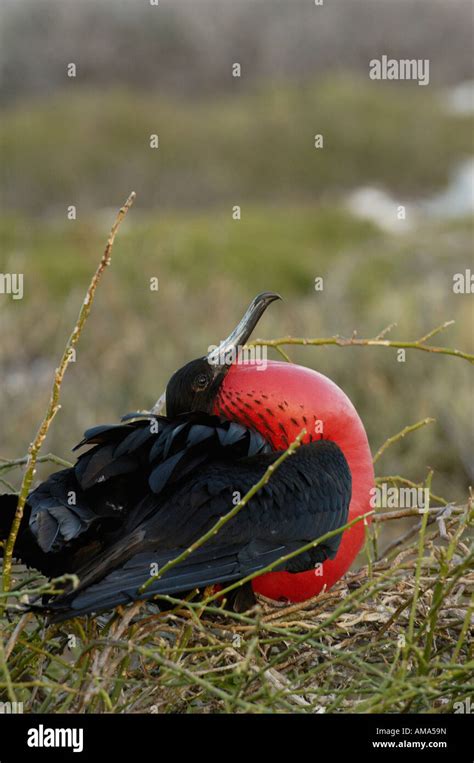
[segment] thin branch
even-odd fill
[[[419,516],[427,513],[430,515],[439,515],[446,510],[446,507],[437,507],[414,507],[396,510],[397,511],[383,512],[376,514],[373,518],[372,522],[381,522],[415,516]],[[450,506],[449,508],[451,513],[456,514],[463,514],[467,511],[468,507],[466,504],[461,506]]]
[[[375,338],[376,340],[380,340],[384,338],[385,337],[387,333],[392,332],[390,331],[398,325],[395,323],[391,323],[382,330]]]
[[[252,342],[248,343],[247,347],[264,346],[278,348],[284,345],[318,346],[333,345],[342,347],[355,346],[375,346],[399,349],[415,349],[430,353],[445,354],[464,359],[474,365],[474,355],[452,348],[428,345],[426,341],[453,324],[455,321],[447,321],[418,339],[410,341],[387,340],[383,338],[389,327],[374,338],[358,339],[355,332],[351,338],[345,338],[338,335],[324,338],[305,338],[288,336],[275,339],[258,339]]]
[[[405,435],[431,423],[435,422],[435,419],[428,417],[412,425],[407,426],[398,433],[388,438],[378,450],[373,458],[374,465],[382,455],[391,445],[405,437]]]
[[[397,549],[409,540],[414,536],[417,535],[421,528],[423,517],[422,520],[415,524],[399,537],[387,544],[383,551],[378,555],[378,559],[383,559],[387,557],[389,553]],[[427,523],[427,527],[435,522],[437,518],[436,514],[429,516]],[[438,511],[439,513],[439,506]]]
[[[72,351],[78,342],[92,306],[96,290],[105,269],[110,264],[113,245],[119,227],[133,203],[136,193],[132,192],[117,215],[111,229],[102,258],[92,278],[79,313],[76,323],[67,343],[58,367],[55,372],[50,399],[46,412],[35,437],[28,450],[28,457],[19,496],[17,508],[5,549],[2,581],[4,593],[10,589],[13,551],[23,515],[24,509],[34,476],[38,455],[46,437],[51,424],[60,407],[59,403],[61,388],[65,373],[73,356]]]
[[[469,606],[467,609],[465,617],[461,631],[453,653],[452,659],[453,663],[457,661],[462,648],[463,643],[468,635],[468,632],[472,622],[472,617],[474,613],[474,591],[471,597],[471,601]]]
[[[421,525],[419,533],[418,552],[417,561],[415,571],[415,585],[411,609],[410,612],[408,626],[408,641],[410,648],[414,640],[414,630],[418,599],[420,592],[420,583],[422,564],[425,553],[425,535],[428,519],[428,513],[424,512],[421,521]],[[432,471],[427,476],[426,485],[429,489],[431,487]],[[404,654],[403,666],[407,665],[409,652],[407,648]]]
[[[57,595],[64,593],[66,586],[70,589],[76,589],[79,584],[79,579],[76,574],[70,573],[66,573],[62,576],[50,579],[38,586],[24,589],[20,587],[12,590],[0,592],[0,599],[13,598],[21,599],[25,597],[32,598],[36,598],[44,594]]]
[[[283,350],[282,347],[278,346],[274,348],[277,350],[277,351],[285,361],[291,364],[293,362],[286,351]]]
[[[16,459],[12,459],[0,458],[0,473],[4,471],[8,471],[13,468],[24,465],[28,463],[28,456],[24,456]],[[41,463],[50,462],[69,469],[73,464],[70,462],[54,454],[50,453],[44,456],[38,456],[35,463]]]
[[[445,322],[439,326],[430,331],[422,337],[417,340],[419,344],[425,344],[427,340],[431,338],[444,330],[454,324],[455,324],[455,320],[451,320]]]
[[[418,339],[413,341],[392,341],[384,339],[385,335],[393,329],[397,324],[393,323],[387,326],[373,338],[367,339],[358,339],[356,329],[350,338],[345,338],[338,335],[325,338],[316,338],[312,339],[288,336],[275,339],[257,339],[246,344],[245,348],[260,346],[272,347],[288,362],[293,362],[287,353],[282,349],[283,345],[318,346],[334,345],[342,347],[353,346],[376,346],[400,349],[416,349],[427,352],[450,355],[464,359],[474,365],[474,355],[466,353],[454,348],[439,347],[426,344],[427,340],[454,324],[454,319],[445,322]],[[165,406],[165,394],[163,393],[152,408],[150,413],[159,414]]]
[[[0,484],[4,485],[10,492],[11,493],[15,493],[15,487],[10,482],[5,479],[1,477],[0,478]]]

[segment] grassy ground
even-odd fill
[[[348,575],[330,591],[304,604],[285,606],[259,599],[257,606],[246,615],[229,614],[216,605],[202,606],[197,596],[186,602],[175,601],[171,612],[159,613],[154,605],[136,604],[109,617],[81,618],[48,628],[32,614],[15,615],[16,604],[11,605],[11,619],[4,629],[2,699],[24,703],[24,712],[176,712],[180,713],[239,712],[261,713],[276,712],[316,713],[331,712],[459,712],[459,705],[472,696],[474,659],[468,636],[473,609],[474,573],[466,533],[474,518],[472,509],[448,518],[443,541],[437,521],[426,527],[426,514],[418,537],[375,560],[372,539],[367,540],[368,564]],[[24,579],[15,587],[16,602],[24,600],[25,594],[39,589],[37,579]]]

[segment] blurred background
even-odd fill
[[[393,321],[392,339],[414,339],[447,320],[457,322],[434,342],[473,352],[473,295],[453,293],[453,275],[473,267],[472,10],[471,0],[327,0],[322,7],[307,0],[161,0],[153,7],[148,0],[3,0],[0,13],[2,75],[0,273],[24,273],[24,299],[0,294],[0,457],[23,456],[46,407],[53,374],[117,210],[132,189],[138,197],[116,241],[112,265],[101,285],[74,364],[69,367],[62,391],[62,406],[44,448],[66,458],[86,427],[115,420],[128,411],[152,406],[174,370],[226,335],[257,291],[277,289],[287,301],[271,307],[255,334],[261,337],[353,335],[372,337]],[[290,359],[328,374],[349,394],[365,422],[373,452],[392,434],[428,415],[437,421],[390,448],[378,465],[378,474],[400,474],[417,481],[434,468],[433,492],[462,502],[473,479],[472,367],[465,360],[412,351],[401,364],[394,350],[382,348],[289,348]],[[430,59],[430,85],[369,79],[369,60],[382,57]],[[324,291],[313,289],[316,277],[324,277]],[[159,292],[150,291],[151,277],[159,277]],[[159,149],[150,148],[151,134],[159,135]],[[324,148],[315,148],[315,134],[323,134]],[[241,77],[231,76],[234,63],[241,64]],[[233,220],[233,206],[241,207],[241,220]],[[400,204],[406,208],[406,220],[396,217]],[[67,219],[70,205],[76,207],[76,219]],[[67,76],[70,63],[76,65],[76,77]],[[50,467],[43,465],[36,476],[44,478]]]

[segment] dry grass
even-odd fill
[[[454,703],[472,695],[474,662],[468,638],[473,609],[474,574],[467,536],[474,517],[471,506],[441,523],[434,521],[400,549],[349,574],[331,590],[304,604],[286,606],[259,598],[258,605],[245,616],[225,611],[219,606],[202,606],[197,595],[189,602],[160,597],[175,606],[168,612],[158,612],[156,605],[139,603],[106,617],[78,619],[48,627],[33,614],[17,612],[19,604],[11,604],[9,621],[4,625],[4,674],[1,685],[6,700],[23,702],[25,712],[154,712],[159,713],[286,712],[307,713],[340,712],[452,712]],[[13,594],[27,593],[34,581],[22,574]],[[373,547],[373,524],[365,553]]]

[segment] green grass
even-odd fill
[[[159,613],[154,605],[139,604],[100,618],[76,618],[63,624],[46,627],[34,614],[22,614],[18,599],[38,592],[38,582],[19,572],[2,635],[4,646],[0,656],[0,699],[24,704],[24,712],[276,713],[353,712],[439,713],[456,711],[456,703],[464,703],[472,695],[474,662],[467,634],[473,606],[468,596],[473,587],[472,552],[465,549],[473,519],[472,511],[456,515],[447,521],[448,541],[440,541],[436,522],[400,549],[347,575],[330,592],[302,605],[280,606],[261,600],[256,609],[243,615],[223,611],[218,604],[203,606],[196,594],[186,602],[160,597],[173,605],[170,612]]]
[[[211,281],[230,277],[243,286],[251,278],[258,286],[270,277],[273,288],[296,294],[307,292],[319,271],[328,271],[334,258],[345,249],[373,244],[381,240],[380,233],[372,223],[356,219],[339,207],[291,207],[271,206],[246,208],[241,221],[234,221],[228,210],[218,208],[205,212],[161,214],[156,221],[152,215],[140,216],[140,199],[137,204],[136,219],[125,224],[121,242],[122,254],[112,272],[131,294],[135,288],[142,288],[147,275],[163,273],[189,288],[203,288]],[[48,222],[11,215],[0,221],[0,239],[5,257],[0,263],[4,270],[23,261],[36,285],[44,284],[49,296],[62,301],[74,285],[83,283],[94,264],[103,242],[103,229],[108,219],[104,214],[99,221],[89,217],[88,222]],[[271,276],[268,271],[270,260],[272,264]],[[31,290],[26,298],[33,297]]]
[[[472,152],[472,119],[447,114],[437,91],[370,82],[340,76],[297,87],[283,83],[241,94],[237,87],[232,95],[196,102],[120,90],[90,91],[73,82],[60,94],[49,99],[12,106],[3,115],[0,133],[5,206],[37,213],[64,213],[67,204],[77,204],[80,217],[87,210],[110,204],[119,188],[124,193],[132,184],[144,206],[158,210],[178,205],[245,204],[258,200],[321,199],[366,183],[383,184],[404,198],[444,186],[454,164]],[[159,133],[160,149],[149,149],[149,135]],[[316,150],[313,144],[316,133],[324,135],[324,149]]]

